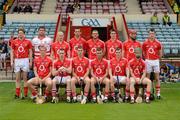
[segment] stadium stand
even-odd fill
[[[153,1],[139,2],[141,9],[143,14],[150,13],[154,13],[155,11],[159,13],[168,12],[168,10],[163,0],[153,0]]]
[[[119,0],[119,2],[114,2],[116,3],[110,2],[93,2],[95,3],[89,2],[80,2],[81,7],[80,9],[80,13],[84,13],[97,14],[102,14],[109,13],[107,14],[114,13],[127,13],[127,6],[125,1],[123,0]],[[60,13],[64,14],[66,13],[66,9],[68,5],[68,4],[72,5],[74,4],[74,0],[61,0],[57,1],[55,13]]]
[[[164,47],[164,51],[165,55],[170,56],[179,56],[180,52],[180,42],[179,44],[180,36],[180,26],[175,23],[173,23],[171,27],[167,27],[159,25],[151,25],[150,23],[146,23],[140,22],[142,23],[128,23],[128,28],[132,28],[137,30],[138,31],[137,34],[137,40],[140,40],[138,41],[143,42],[148,36],[148,30],[151,28],[155,28],[156,34],[157,39],[162,43]]]
[[[11,22],[13,23],[7,24],[5,25],[1,31],[0,29],[0,36],[4,37],[4,39],[9,39],[12,32],[14,32],[15,36],[17,35],[17,31],[18,27],[23,26],[25,28],[26,32],[26,38],[31,39],[35,36],[37,35],[37,30],[39,26],[44,26],[46,27],[46,31],[47,35],[51,37],[52,39],[54,36],[56,24],[55,22]]]
[[[19,6],[24,6],[28,4],[30,4],[31,8],[32,6],[33,12],[34,13],[40,13],[42,5],[44,0],[19,0],[14,3],[14,7],[18,5],[19,3]]]

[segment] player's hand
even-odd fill
[[[141,79],[140,78],[136,78],[136,83],[141,84]]]
[[[98,79],[97,77],[97,81],[101,84],[103,80],[103,79],[99,77]]]
[[[29,68],[32,68],[32,62],[29,63]]]

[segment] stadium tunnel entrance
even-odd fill
[[[87,40],[91,38],[91,32],[94,30],[98,30],[99,34],[99,38],[105,42],[106,41],[109,39],[110,39],[110,34],[109,34],[111,29],[115,29],[114,27],[112,16],[111,18],[109,17],[92,17],[84,16],[86,17],[71,18],[70,25],[70,37],[71,39],[74,35],[74,29],[79,28],[80,28],[82,33],[81,36]]]

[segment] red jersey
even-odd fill
[[[39,77],[43,79],[45,77],[50,73],[52,65],[52,61],[50,57],[46,56],[45,58],[39,57],[34,59],[34,65],[37,69],[37,73]]]
[[[124,42],[123,45],[124,53],[124,57],[128,59],[128,61],[136,57],[134,53],[134,48],[140,47],[141,49],[141,43],[138,41],[136,41],[128,40]]]
[[[107,68],[108,70],[108,61],[105,59],[104,58],[101,60],[99,61],[97,58],[95,59],[91,62],[91,66],[90,64],[92,71],[93,69],[93,74],[97,77],[103,77],[106,73]]]
[[[99,47],[103,49],[104,52],[105,50],[105,43],[101,40],[99,39],[95,41],[92,39],[91,39],[87,41],[87,45],[88,55],[89,59],[95,59],[96,57],[96,48]]]
[[[141,78],[141,77],[143,73],[144,71],[145,73],[146,67],[145,62],[141,59],[139,59],[139,60],[135,58],[133,59],[130,61],[129,61],[128,65],[130,70],[132,71],[135,76],[135,77],[140,78]]]
[[[75,74],[79,77],[83,77],[89,68],[89,62],[88,58],[84,57],[81,59],[78,58],[80,57],[75,57],[72,62],[72,67],[74,70]]]
[[[29,50],[32,49],[32,45],[30,41],[30,40],[25,39],[23,40],[15,39],[17,40],[13,40],[11,44],[11,48],[13,49],[14,58],[28,58],[29,56]]]
[[[116,56],[115,51],[117,47],[121,49],[122,49],[122,42],[119,40],[118,39],[114,41],[110,39],[111,40],[109,40],[105,43],[106,45],[107,55],[107,59],[109,59],[109,60],[115,57]]]
[[[63,67],[68,68],[71,64],[71,60],[70,60],[66,58],[62,61],[59,60],[59,59],[53,63],[54,69],[58,70],[59,68],[63,66]],[[59,76],[68,76],[71,74],[67,73],[59,73]]]
[[[114,58],[110,60],[110,67],[112,70],[112,75],[115,76],[126,76],[126,69],[128,65],[128,60],[126,58],[122,58],[119,60],[118,60],[115,58]]]
[[[65,50],[65,54],[67,57],[67,53],[70,49],[70,47],[68,43],[64,41],[61,43],[58,41],[53,43],[52,42],[51,49],[53,51],[55,59],[56,58],[58,58],[58,52],[60,49],[64,49]]]
[[[159,59],[160,58],[159,53],[159,52],[162,48],[162,46],[160,42],[156,39],[153,41],[147,40],[143,43],[142,47],[145,57],[144,55],[145,59],[154,60]]]
[[[78,41],[74,36],[70,41],[69,44],[70,44],[71,52],[71,56],[73,57],[77,57],[77,48],[78,46],[82,46],[85,51],[87,47],[86,44],[86,40],[84,38],[80,37]]]

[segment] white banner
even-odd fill
[[[107,18],[74,18],[72,21],[72,25],[75,26],[84,26],[99,27],[107,27],[107,25],[110,25],[110,20]]]

